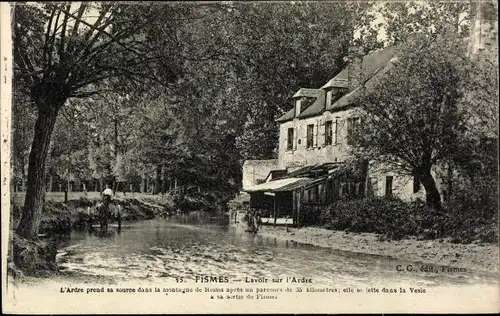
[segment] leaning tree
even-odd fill
[[[145,80],[158,80],[158,73],[166,82],[175,80],[177,74],[171,56],[160,55],[150,47],[150,39],[154,38],[152,22],[160,18],[165,29],[179,21],[185,20],[179,17],[189,11],[188,7],[176,4],[160,5],[125,5],[113,2],[75,4],[58,2],[53,4],[14,5],[13,37],[14,53],[14,79],[16,85],[22,83],[26,93],[36,108],[37,115],[29,159],[26,196],[23,211],[16,232],[20,237],[33,240],[37,237],[44,192],[45,172],[45,165],[52,133],[58,116],[70,98],[85,98],[98,94],[116,83],[135,82],[145,88]]]
[[[466,48],[462,40],[453,34],[445,33],[428,36],[415,36],[397,49],[397,57],[375,77],[364,84],[365,89],[363,94],[357,101],[365,114],[361,125],[357,128],[353,138],[356,153],[418,177],[425,188],[427,204],[435,210],[441,210],[441,196],[436,184],[433,171],[437,166],[448,163],[461,149],[461,141],[467,128],[467,112],[463,103],[469,84],[469,79],[473,64],[467,56]]]

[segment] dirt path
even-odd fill
[[[380,241],[377,234],[369,233],[351,233],[340,231],[334,231],[313,227],[299,228],[289,228],[289,233],[282,227],[262,226],[259,234],[276,238],[340,250],[366,254],[383,255],[402,260],[454,267],[480,271],[499,272],[499,246],[494,244],[454,244],[446,240],[427,240],[405,239],[398,241]]]

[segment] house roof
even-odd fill
[[[303,118],[318,115],[322,113],[325,109],[325,92],[321,90],[317,90],[322,92],[311,105],[307,107],[304,111],[297,116],[299,118]]]
[[[303,97],[318,97],[323,94],[323,93],[324,92],[319,89],[304,88],[300,88],[292,97],[292,98]]]
[[[293,191],[302,187],[307,186],[316,182],[322,181],[326,178],[324,177],[320,178],[301,178],[301,181],[298,181],[281,187],[275,190],[275,192],[280,192]]]
[[[283,115],[277,119],[275,120],[280,123],[288,121],[293,120],[293,119],[295,115],[295,109],[293,108],[287,112]]]
[[[360,97],[363,90],[369,90],[373,89],[380,80],[382,74],[386,72],[393,67],[393,62],[397,60],[397,57],[391,54],[389,59],[388,56],[384,57],[385,63],[379,63],[379,67],[375,69],[371,70],[370,76],[366,77],[363,85],[364,89],[360,86],[348,93],[339,98],[336,102],[332,104],[327,106],[326,110],[331,111],[337,110],[343,108],[352,104],[355,102],[356,98]]]
[[[335,78],[330,79],[326,84],[321,87],[321,89],[326,89],[335,87],[342,88],[347,88],[348,86],[348,81],[347,79],[334,77]]]
[[[287,175],[287,170],[285,169],[277,169],[275,170],[271,170],[267,176],[266,178],[266,182],[268,182],[268,179],[273,180],[281,178]]]
[[[377,69],[383,66],[394,56],[395,52],[395,46],[391,46],[386,48],[375,51],[367,55],[363,56],[361,67],[363,77],[365,80],[373,76]],[[347,87],[348,79],[349,67],[346,67],[326,84],[320,89],[331,87]]]
[[[347,165],[345,162],[334,162],[332,163],[327,163],[311,165],[306,166],[292,172],[291,172],[286,176],[291,177],[297,177],[312,176],[325,175],[329,174],[334,171],[339,170]]]
[[[273,192],[288,191],[292,188],[300,187],[318,179],[304,178],[285,178],[283,179],[279,179],[260,184],[249,187],[243,190],[246,192]]]
[[[303,118],[313,116],[320,114],[324,111],[325,101],[325,92],[320,89],[308,89],[302,88],[292,97],[298,97],[303,96],[314,97],[316,98],[311,105],[310,105],[301,113],[296,117]],[[278,122],[283,122],[291,120],[295,117],[295,109],[293,108],[287,112],[276,120]]]
[[[255,192],[278,192],[293,191],[302,187],[307,187],[314,184],[319,181],[323,181],[328,177],[337,176],[349,170],[349,166],[344,162],[333,162],[331,163],[326,163],[306,166],[295,171],[289,173],[280,178],[256,185],[243,189],[244,192],[252,193]]]
[[[321,114],[325,110],[337,110],[353,103],[355,98],[359,96],[362,89],[358,88],[344,95],[334,103],[325,107],[326,99],[324,90],[330,88],[335,87],[344,88],[348,87],[348,73],[349,67],[346,67],[338,74],[319,89],[301,88],[292,98],[303,96],[316,97],[316,100],[303,112],[297,118],[303,118]],[[363,80],[367,89],[372,88],[381,77],[376,74],[381,74],[390,68],[396,52],[395,46],[391,46],[386,48],[375,51],[363,57],[361,67]],[[295,117],[295,110],[291,109],[275,121],[282,123],[291,120]]]

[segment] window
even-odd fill
[[[420,191],[421,186],[420,179],[418,175],[415,175],[413,178],[413,193],[416,193]]]
[[[332,105],[342,97],[347,91],[346,89],[336,89],[333,91],[331,91],[330,105]]]
[[[357,128],[358,130],[360,123],[360,118],[358,117],[354,117],[352,118],[348,118],[347,121],[347,131],[348,137],[347,142],[348,144],[352,144],[352,137],[355,133]]]
[[[294,128],[288,128],[287,148],[287,150],[293,150],[294,138]]]
[[[325,126],[325,145],[331,145],[332,143],[332,137],[333,139],[332,130],[332,121],[330,120],[331,121],[326,121]]]
[[[394,176],[387,176],[386,179],[386,184],[385,193],[386,197],[388,197],[392,196],[393,177]]]
[[[314,128],[314,124],[309,124],[311,125],[307,125],[307,148],[312,148],[313,146]]]

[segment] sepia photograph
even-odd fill
[[[10,2],[1,4],[1,92],[2,308],[7,313],[105,313],[344,313],[377,312],[490,313],[500,311],[498,184],[499,91],[498,74],[498,2],[493,0],[433,1],[334,1]]]

